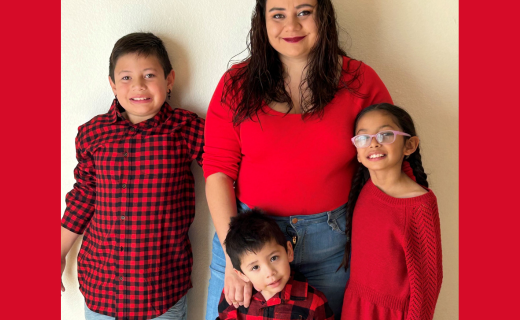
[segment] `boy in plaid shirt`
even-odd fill
[[[242,306],[235,308],[236,301],[227,301],[223,292],[218,306],[219,316],[216,320],[235,319],[263,319],[290,320],[295,319],[334,320],[334,316],[324,294],[310,286],[303,275],[291,270],[290,263],[294,258],[292,245],[290,241],[286,241],[285,237],[276,222],[258,210],[252,209],[231,219],[229,230],[224,243],[236,273],[245,282],[252,282],[254,288],[249,309]]]
[[[97,116],[79,128],[76,140],[76,155],[78,163],[74,171],[76,183],[66,197],[67,208],[61,221],[61,270],[65,268],[65,257],[79,234],[83,234],[83,241],[78,257],[78,275],[81,291],[85,298],[85,319],[143,320],[148,319],[186,319],[186,293],[192,287],[190,278],[193,261],[188,231],[195,215],[194,179],[190,167],[193,159],[202,164],[204,121],[194,113],[178,108],[172,109],[165,100],[171,93],[175,75],[162,40],[150,33],[133,33],[123,37],[116,42],[110,57],[109,82],[116,97],[107,113]]]

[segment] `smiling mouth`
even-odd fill
[[[368,155],[367,159],[372,160],[379,160],[385,158],[386,158],[386,154],[373,154],[369,156]]]
[[[151,99],[149,98],[130,98],[130,100],[135,101],[146,101]]]
[[[281,281],[281,279],[278,280],[269,284],[268,285],[268,286],[275,287],[279,285]]]
[[[304,36],[301,37],[296,37],[288,38],[284,38],[282,39],[286,41],[287,42],[292,43],[296,43],[300,41],[306,37]]]

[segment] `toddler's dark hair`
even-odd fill
[[[283,233],[275,221],[266,215],[260,210],[255,208],[248,210],[231,219],[228,232],[224,243],[226,248],[226,251],[231,260],[233,267],[242,273],[240,266],[241,263],[240,258],[247,252],[255,253],[261,250],[265,244],[274,241],[287,250],[287,241]]]
[[[347,269],[351,247],[351,234],[352,219],[355,206],[360,193],[363,187],[368,180],[370,176],[368,169],[360,163],[358,163],[356,172],[353,177],[347,205],[347,219],[346,228],[347,242],[343,261],[340,267],[343,266]],[[395,122],[403,132],[410,134],[412,137],[417,135],[413,121],[410,115],[403,109],[397,106],[387,103],[380,103],[368,107],[362,110],[357,116],[355,120],[354,129],[355,130],[360,119],[369,112],[377,111],[385,113],[391,116]],[[423,167],[420,152],[420,146],[406,159],[410,164],[417,183],[422,186],[428,187],[427,177]],[[404,136],[405,141],[410,137]]]
[[[158,59],[163,69],[165,77],[171,72],[172,68],[166,49],[161,39],[151,33],[137,32],[139,33],[132,33],[124,36],[116,42],[110,56],[109,65],[109,74],[113,82],[115,82],[114,76],[114,72],[117,61],[122,55],[133,53],[145,56],[153,55]]]

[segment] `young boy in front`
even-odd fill
[[[334,320],[334,316],[324,294],[310,286],[303,275],[291,270],[290,263],[294,259],[292,244],[286,240],[284,235],[274,220],[263,214],[258,209],[252,209],[231,219],[229,230],[224,243],[236,273],[245,282],[251,282],[254,288],[249,309],[239,305],[238,309],[226,301],[224,293],[222,293],[218,308],[219,316],[216,320],[235,319],[265,319],[290,320],[295,319]]]
[[[172,109],[165,100],[171,93],[175,75],[162,40],[150,33],[132,33],[117,40],[110,57],[109,80],[115,98],[108,112],[97,116],[79,128],[76,140],[76,155],[78,164],[74,171],[76,183],[66,197],[67,208],[62,219],[61,238],[62,274],[65,266],[65,257],[79,234],[85,235],[78,257],[78,275],[81,291],[85,298],[85,319],[117,319],[134,320],[157,319],[186,319],[186,295],[191,286],[192,255],[188,232],[195,214],[194,179],[189,166],[193,159],[202,164],[204,120],[193,113],[182,109]]]

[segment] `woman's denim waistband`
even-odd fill
[[[327,221],[331,219],[336,219],[346,213],[347,204],[345,203],[339,207],[330,211],[307,215],[278,216],[269,215],[269,217],[278,222],[286,221],[289,222],[296,217],[298,220],[298,225],[307,224],[319,223],[323,221]],[[249,209],[249,207],[237,198],[237,207],[239,210],[239,214],[245,210]]]

